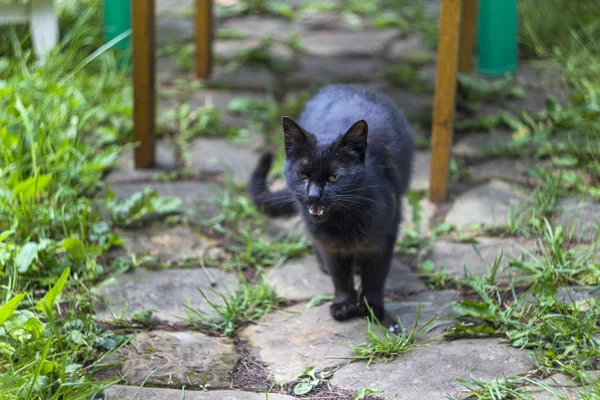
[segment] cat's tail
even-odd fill
[[[248,189],[251,198],[256,207],[262,209],[265,214],[270,217],[283,217],[295,215],[297,212],[292,195],[288,188],[273,192],[270,191],[267,182],[267,177],[273,161],[273,154],[270,152],[265,152],[260,158],[256,167],[251,176]]]

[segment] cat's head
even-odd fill
[[[283,129],[286,155],[285,174],[287,184],[297,200],[303,206],[303,211],[317,222],[324,221],[333,209],[342,212],[360,213],[360,197],[358,192],[364,183],[368,128],[366,121],[362,120],[355,122],[345,133],[341,131],[339,137],[332,141],[319,141],[315,135],[305,130],[289,117],[283,117]]]

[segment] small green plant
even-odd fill
[[[218,297],[219,301],[211,301],[201,289],[200,292],[214,312],[214,317],[209,313],[197,310],[187,306],[189,320],[193,322],[208,327],[225,335],[231,335],[241,326],[255,321],[272,310],[277,309],[281,303],[281,299],[276,294],[273,289],[264,278],[260,282],[253,284],[250,283],[240,274],[241,283],[239,289],[222,293],[213,291]]]
[[[458,91],[465,99],[470,106],[475,109],[479,103],[503,102],[503,101],[514,98],[521,98],[525,97],[525,90],[518,84],[514,78],[508,78],[491,81],[486,79],[476,77],[469,75],[458,75]]]
[[[286,72],[289,67],[287,63],[277,58],[273,53],[273,48],[276,42],[274,38],[270,36],[263,38],[256,46],[246,48],[238,52],[233,59],[226,62],[225,67],[227,70],[234,71],[242,67],[249,66],[267,69],[279,73]]]
[[[366,318],[367,325],[366,330],[357,327],[358,330],[365,335],[366,342],[357,346],[349,345],[356,354],[346,358],[358,360],[367,360],[367,365],[370,365],[374,360],[379,359],[386,361],[391,361],[401,354],[416,347],[422,346],[422,344],[415,341],[417,336],[421,333],[426,331],[435,321],[435,317],[431,319],[419,327],[420,307],[422,307],[419,302],[417,309],[414,325],[409,332],[405,329],[400,318],[397,319],[398,329],[394,332],[382,325],[375,317],[371,308],[367,305],[370,316]]]
[[[361,400],[368,396],[372,394],[382,393],[383,391],[378,389],[370,388],[366,387],[368,388],[359,388],[356,392],[351,399],[352,400]]]
[[[510,262],[510,266],[517,271],[525,273],[527,278],[533,282],[540,281],[547,281],[552,282],[556,285],[595,285],[600,283],[600,261],[597,256],[598,243],[590,245],[583,245],[579,243],[574,246],[570,245],[571,239],[560,224],[553,229],[548,220],[544,218],[544,227],[543,236],[538,240],[539,249],[536,253],[527,251],[526,256]]]
[[[332,377],[333,373],[329,371],[324,371],[318,374],[318,378],[314,366],[308,366],[306,370],[299,374],[297,377],[298,382],[294,386],[293,390],[294,394],[298,396],[302,396],[308,394],[318,387],[323,381]]]
[[[454,280],[448,273],[445,268],[442,268],[438,271],[436,271],[435,266],[431,260],[426,260],[418,271],[422,274],[427,278],[427,284],[430,289],[441,289],[446,288],[454,282]]]
[[[470,380],[458,378],[457,380],[466,390],[457,397],[453,396],[448,397],[449,400],[499,400],[510,399],[533,400],[534,398],[525,392],[522,388],[527,384],[533,382],[529,377],[515,377],[500,379],[496,378],[491,380],[484,380],[476,378],[471,370],[471,374]]]
[[[452,304],[453,309],[460,317],[477,319],[483,322],[478,325],[461,325],[452,329],[447,335],[461,337],[476,337],[486,335],[504,335],[513,346],[533,350],[540,368],[551,370],[556,368],[569,369],[595,368],[597,361],[595,355],[600,349],[600,341],[596,335],[600,332],[597,322],[600,315],[600,309],[595,299],[582,303],[575,302],[567,303],[560,302],[556,297],[557,291],[553,273],[538,274],[536,280],[528,290],[518,295],[513,282],[507,287],[497,285],[496,278],[500,263],[500,256],[491,268],[487,276],[474,276],[467,271],[467,276],[462,282],[473,290],[480,300],[465,300]]]
[[[157,192],[146,185],[142,191],[132,194],[128,199],[122,200],[118,200],[113,192],[108,192],[106,197],[105,206],[107,210],[111,213],[112,221],[119,226],[128,227],[138,226],[148,220],[148,218],[159,216],[163,216],[179,212],[181,205],[181,199],[177,197],[160,197]]]
[[[386,73],[387,80],[397,87],[405,88],[418,93],[426,93],[431,92],[432,88],[427,83],[420,72],[409,64],[402,64],[388,69]]]
[[[519,234],[530,235],[542,233],[547,224],[547,219],[551,217],[554,211],[560,195],[563,191],[563,184],[562,172],[557,176],[553,175],[552,172],[544,172],[538,171],[536,175],[541,178],[542,182],[527,199],[525,202],[511,209],[509,214],[509,218],[506,229],[511,234]]]

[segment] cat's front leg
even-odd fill
[[[358,297],[354,287],[353,271],[354,259],[351,254],[332,252],[323,250],[320,254],[325,262],[333,281],[335,289],[335,297],[333,302],[330,307],[330,312],[333,318],[339,321],[347,320],[358,316]]]
[[[385,318],[384,295],[385,281],[390,268],[393,252],[393,244],[395,240],[395,235],[390,235],[390,238],[386,238],[386,242],[379,251],[357,254],[356,261],[361,273],[361,287],[359,311],[359,316],[371,316],[366,306],[367,305],[371,308],[375,317],[380,321]]]

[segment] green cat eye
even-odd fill
[[[301,179],[305,180],[308,179],[308,176],[300,172],[297,172],[297,176]]]
[[[334,183],[332,182],[337,182],[339,180],[340,176],[338,175],[331,175],[328,177],[328,181]]]

